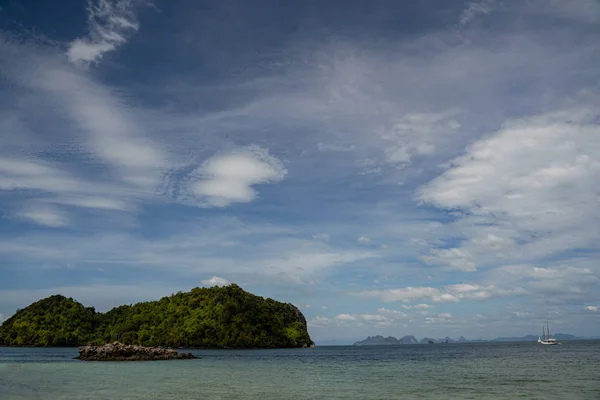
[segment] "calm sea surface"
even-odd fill
[[[478,399],[600,399],[600,341],[563,342],[557,346],[545,346],[534,343],[501,343],[414,345],[383,347],[324,346],[310,349],[276,350],[190,350],[202,359],[193,360],[134,362],[85,362],[71,359],[78,354],[75,348],[0,348],[0,400],[47,399],[111,399],[182,399]]]

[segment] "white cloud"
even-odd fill
[[[593,312],[598,312],[600,309],[600,307],[598,306],[593,306],[591,305],[586,307],[587,310]]]
[[[483,247],[495,250],[499,250],[508,247],[514,246],[514,240],[508,238],[504,238],[500,237],[493,233],[488,233],[482,232],[483,236],[481,238],[475,237],[471,239],[473,243]]]
[[[600,135],[600,127],[595,123],[596,111],[585,108],[572,108],[555,112],[507,122],[501,130],[470,145],[465,154],[453,160],[450,167],[439,176],[418,190],[417,199],[444,209],[460,211],[453,225],[456,229],[463,229],[467,237],[458,248],[444,250],[432,249],[432,256],[423,257],[424,262],[444,264],[467,271],[474,271],[479,260],[487,263],[498,260],[528,260],[534,258],[549,257],[574,248],[587,248],[600,240],[595,217],[599,197],[595,189],[600,182],[600,144],[594,138]],[[517,251],[502,251],[507,248],[513,248],[517,242],[522,243]]]
[[[385,302],[404,301],[408,301],[425,298],[430,298],[438,294],[440,290],[429,287],[407,287],[405,288],[364,291],[358,293],[358,295],[366,297],[372,297],[379,298]]]
[[[28,77],[30,85],[37,89],[41,88],[53,97],[53,103],[61,105],[73,123],[89,136],[85,144],[94,155],[107,163],[118,172],[125,183],[153,194],[167,165],[167,156],[145,136],[141,128],[143,122],[134,117],[131,108],[122,102],[114,93],[80,73],[75,72],[63,66],[51,66],[38,75]]]
[[[496,1],[494,0],[485,0],[481,1],[474,1],[468,4],[467,8],[461,13],[460,18],[460,24],[465,25],[474,19],[480,14],[486,15],[493,11]]]
[[[38,202],[43,203],[60,204],[84,208],[89,208],[103,210],[115,210],[122,211],[129,210],[133,207],[127,201],[117,198],[112,198],[102,197],[101,195],[95,196],[87,194],[80,195],[76,194],[72,194],[67,196],[61,196],[54,198],[49,198],[39,199]]]
[[[201,281],[203,285],[212,287],[215,286],[226,286],[230,284],[230,282],[222,277],[214,276],[213,277],[207,280],[203,280]]]
[[[426,325],[427,324],[438,325],[443,325],[450,324],[454,322],[452,319],[453,317],[451,313],[441,313],[436,316],[425,316],[424,320]]]
[[[77,65],[84,66],[94,63],[98,63],[105,53],[113,51],[125,43],[129,34],[138,31],[139,25],[133,12],[134,0],[88,0],[88,27],[90,32],[88,37],[77,38],[71,42],[67,54],[70,61]]]
[[[398,320],[404,319],[408,318],[408,315],[402,311],[383,308],[379,308],[378,311],[381,314],[391,319]]]
[[[372,242],[372,240],[368,237],[362,236],[356,239],[357,243],[364,244],[368,244]]]
[[[322,316],[317,316],[307,322],[307,325],[312,328],[321,328],[326,326],[330,323],[330,319],[326,317]]]
[[[453,269],[468,272],[472,272],[477,270],[476,265],[468,251],[460,248],[452,248],[450,249],[431,249],[431,256],[422,256],[421,258],[425,263],[430,265],[447,266]]]
[[[282,254],[279,252],[271,258],[265,258],[256,264],[257,268],[263,268],[264,273],[286,276],[296,283],[305,283],[305,279],[313,274],[326,269],[351,263],[362,260],[379,257],[375,254],[366,252],[352,252],[341,250],[333,251],[332,249],[320,248],[312,248],[308,246],[301,251],[291,249],[288,253]]]
[[[347,314],[340,314],[336,316],[335,319],[339,321],[356,321],[357,318],[354,316]]]
[[[251,146],[246,148],[236,150],[228,154],[217,155],[208,160],[200,167],[195,170],[188,176],[184,192],[187,196],[197,199],[202,205],[216,207],[224,207],[234,203],[243,203],[252,201],[257,195],[257,191],[251,187],[257,184],[273,183],[281,181],[288,172],[278,159],[270,155],[267,150],[257,146]]]
[[[378,298],[385,302],[390,302],[399,301],[406,302],[421,299],[429,299],[434,302],[439,303],[457,303],[463,300],[482,300],[494,297],[500,297],[510,295],[518,295],[527,294],[527,291],[519,287],[511,289],[505,289],[491,285],[484,286],[472,284],[456,284],[452,285],[446,285],[443,290],[431,287],[409,287],[397,289],[389,289],[362,291],[355,294],[360,296]],[[432,308],[434,306],[422,303],[414,305],[401,305],[405,309],[425,309]]]
[[[359,314],[339,314],[332,319],[322,319],[315,323],[317,324],[321,323],[321,326],[332,325],[344,327],[355,326],[353,327],[370,326],[387,327],[397,325],[408,319],[408,315],[401,311],[382,308],[379,307],[378,314],[371,314],[367,313]]]
[[[0,157],[0,189],[7,190],[31,190],[43,193],[43,196],[29,202],[30,208],[38,209],[40,213],[46,210],[46,214],[60,214],[55,209],[55,205],[63,205],[104,210],[132,210],[131,198],[123,193],[119,193],[119,186],[106,182],[91,182],[84,180],[65,170],[66,165],[56,164],[34,159],[26,159],[4,158]],[[65,220],[66,216],[61,214],[61,218],[55,217],[54,220]]]
[[[38,160],[32,160],[0,157],[0,189],[6,190],[27,189],[41,190],[51,192],[71,192],[86,185],[75,179],[68,173],[47,162],[42,162]]]
[[[595,114],[582,110],[566,110],[560,112],[509,122],[500,132],[489,138],[480,140],[470,146],[466,154],[454,160],[451,168],[419,191],[419,199],[444,208],[460,208],[478,215],[484,215],[491,212],[506,213],[510,216],[519,217],[531,216],[535,218],[545,215],[552,219],[553,215],[574,201],[583,200],[582,206],[590,206],[587,202],[597,198],[584,185],[594,181],[600,163],[596,161],[600,147],[593,138],[600,133],[600,127],[592,123]],[[564,190],[575,187],[584,190],[573,199],[574,192]],[[541,197],[550,201],[540,202]],[[497,183],[490,187],[491,180]]]
[[[434,306],[432,305],[421,303],[423,304],[409,305],[402,305],[402,308],[407,309],[418,309],[423,310],[431,308],[434,308]]]
[[[436,149],[434,142],[439,135],[445,135],[453,133],[460,127],[460,123],[454,119],[457,111],[447,111],[439,113],[412,113],[406,114],[399,119],[393,122],[390,129],[382,129],[378,130],[378,134],[387,144],[384,152],[387,162],[393,164],[410,164],[415,155],[426,156],[430,156],[435,153]]]
[[[29,207],[17,214],[17,216],[23,218],[40,225],[51,227],[63,227],[68,225],[68,221],[66,217],[56,209],[49,207]]]
[[[493,283],[492,289],[500,296],[528,295],[541,304],[581,304],[597,300],[593,288],[600,284],[600,274],[595,265],[595,261],[583,259],[578,262],[582,265],[577,266],[561,263],[556,263],[543,268],[532,265],[512,265],[500,267],[489,271],[484,279],[487,282]]]
[[[440,295],[436,295],[432,297],[432,301],[436,302],[447,303],[460,302],[460,298],[454,295],[447,293],[445,293]]]
[[[466,299],[477,300],[483,300],[491,297],[495,295],[493,292],[485,291],[478,291],[478,292],[462,294],[463,295],[458,295],[457,297]],[[515,293],[513,294],[517,294],[519,293]]]
[[[476,291],[480,290],[480,286],[479,285],[469,284],[456,284],[454,285],[447,285],[446,288],[449,292],[454,293],[467,293]]]
[[[418,304],[413,307],[416,309],[426,309],[433,308],[434,306],[426,304]]]
[[[326,233],[318,233],[311,236],[316,240],[321,240],[328,241],[330,238],[330,234]]]
[[[169,166],[166,154],[145,135],[143,112],[135,112],[113,91],[95,81],[82,71],[75,70],[55,55],[56,50],[40,44],[19,45],[2,37],[0,43],[4,51],[14,57],[0,56],[0,62],[8,80],[17,83],[9,93],[12,105],[11,114],[17,120],[40,120],[40,124],[50,125],[63,132],[58,144],[39,126],[33,131],[29,131],[24,124],[11,126],[12,138],[24,135],[30,139],[8,153],[0,148],[0,189],[19,191],[33,189],[30,193],[36,199],[31,201],[45,207],[57,204],[94,210],[133,211],[142,200],[156,201],[156,193],[164,172]],[[31,93],[35,95],[35,107],[24,106]],[[61,148],[60,142],[72,143],[67,150]],[[67,217],[70,210],[60,207]],[[86,160],[80,164],[74,160]]]

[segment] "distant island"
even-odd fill
[[[234,283],[226,287],[195,288],[188,292],[179,292],[159,300],[116,307],[105,313],[96,312],[93,307],[87,307],[71,298],[56,295],[40,300],[17,312],[0,326],[0,346],[55,346],[72,347],[84,345],[102,345],[117,341],[126,345],[157,346],[180,348],[294,348],[315,346],[307,330],[306,319],[299,309],[292,304],[279,302],[269,298],[265,299],[245,291]]]
[[[376,336],[369,336],[364,340],[355,342],[353,346],[372,346],[395,345],[418,344],[455,343],[467,343],[490,342],[526,342],[531,341],[536,342],[539,336],[535,335],[528,335],[521,337],[500,337],[495,339],[489,340],[478,339],[474,340],[468,340],[462,336],[456,340],[446,337],[442,339],[436,339],[425,337],[419,341],[417,338],[411,335],[405,336],[400,339],[391,336],[385,337],[378,335]],[[573,335],[558,333],[558,334],[551,335],[558,340],[566,341],[571,340],[584,340],[587,338],[578,337]]]
[[[382,335],[372,336],[374,337],[368,336],[365,340],[354,343],[354,346],[377,345],[389,345],[412,344],[417,344],[420,342],[413,336],[405,336],[400,339],[390,336],[386,337],[380,336]]]

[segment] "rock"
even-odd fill
[[[79,355],[75,359],[86,361],[139,361],[162,360],[189,359],[198,358],[190,353],[184,353],[180,354],[176,350],[162,347],[149,347],[133,345],[126,345],[118,342],[114,342],[100,346],[83,346],[78,349]]]

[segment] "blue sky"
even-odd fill
[[[60,292],[103,311],[116,305],[154,299],[194,287],[236,282],[250,292],[299,305],[309,321],[310,333],[318,343],[344,343],[375,335],[485,338],[536,333],[547,319],[553,330],[591,336],[600,333],[600,212],[600,69],[600,6],[595,0],[471,1],[305,1],[164,1],[108,0],[51,2],[3,0],[0,11],[0,319],[42,297]]]

